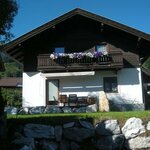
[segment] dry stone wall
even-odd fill
[[[122,128],[117,120],[108,120],[97,122],[94,126],[92,123],[85,120],[79,120],[75,122],[70,122],[63,124],[54,126],[50,125],[38,124],[29,123],[21,127],[22,130],[16,131],[13,136],[12,145],[12,150],[127,150],[132,149],[130,150],[143,149],[150,149],[150,137],[146,136],[150,131],[150,121],[143,125],[142,119],[133,117],[127,120]]]

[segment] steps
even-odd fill
[[[133,111],[140,110],[144,110],[144,104],[142,103],[136,102],[138,101],[127,100],[121,97],[120,94],[116,93],[108,93],[106,94],[109,101],[110,112],[111,111],[131,111],[135,110]]]

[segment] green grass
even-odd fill
[[[93,122],[94,123],[98,121],[100,121],[110,119],[117,119],[120,123],[124,123],[128,118],[135,117],[141,118],[144,122],[150,120],[150,111],[130,111],[126,112],[106,112],[88,113],[72,113],[54,114],[44,114],[26,115],[7,115],[7,118],[8,122],[14,121],[19,123],[19,122],[24,124],[25,123],[31,123],[29,122],[38,123],[55,124],[62,124],[66,122],[72,121],[80,119],[87,119]]]

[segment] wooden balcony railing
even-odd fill
[[[50,54],[40,54],[38,57],[38,64],[37,69],[40,71],[56,71],[71,70],[75,70],[79,69],[83,70],[92,69],[92,70],[97,69],[122,68],[123,66],[123,62],[122,53],[119,51],[113,51],[107,56],[105,56],[105,55],[98,58],[96,58],[84,57],[80,59],[76,58],[62,57],[58,57],[60,58],[54,59],[50,58]]]

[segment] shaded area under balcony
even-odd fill
[[[97,58],[84,57],[79,59],[79,58],[60,57],[59,57],[56,59],[54,59],[50,58],[50,54],[40,54],[38,57],[38,65],[37,67],[38,71],[48,71],[52,72],[59,71],[69,71],[86,70],[92,70],[109,69],[121,69],[123,66],[123,59],[121,51],[113,51],[107,55],[104,55]]]

